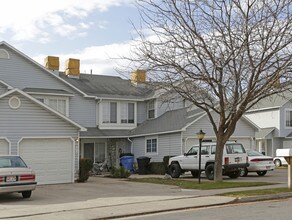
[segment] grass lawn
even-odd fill
[[[271,188],[273,189],[268,189],[254,190],[240,191],[236,192],[232,192],[220,194],[220,195],[224,196],[237,197],[249,197],[253,196],[268,195],[281,193],[292,192],[292,190],[290,190],[287,188]]]
[[[128,179],[129,181],[146,183],[161,184],[178,186],[178,187],[186,189],[197,189],[201,190],[220,189],[230,188],[247,187],[262,186],[275,184],[276,183],[258,182],[223,182],[225,181],[220,182],[216,182],[216,183],[211,181],[209,182],[201,182],[201,184],[200,184],[196,181],[192,181],[175,179],[171,179],[151,178],[135,178],[131,179]]]

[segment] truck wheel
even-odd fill
[[[195,170],[196,171],[191,171],[191,173],[194,178],[198,178],[199,176],[199,171]]]
[[[179,178],[179,177],[181,174],[181,169],[179,165],[180,164],[171,164],[169,170],[170,174],[172,178]]]
[[[277,158],[274,162],[274,163],[276,167],[280,167],[282,165],[280,160],[278,159]]]
[[[236,171],[234,171],[230,173],[228,173],[228,175],[231,179],[235,179],[239,177],[240,173],[240,171],[238,170]]]
[[[267,172],[268,171],[259,171],[256,173],[260,176],[264,176]]]
[[[206,177],[210,180],[214,180],[214,164],[210,164],[206,167],[205,171]]]
[[[239,172],[240,172],[240,176],[243,177],[247,176],[248,172],[247,168],[241,168]]]

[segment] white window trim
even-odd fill
[[[148,136],[150,137],[146,137],[145,140],[145,155],[158,155],[159,149],[159,143],[158,136]],[[157,144],[156,148],[157,146],[156,150],[158,151],[154,152],[147,152],[147,140],[151,140],[152,139],[156,139],[156,144]]]
[[[94,151],[93,155],[94,161],[92,162],[96,163],[95,152],[96,154],[95,150],[96,152],[96,145],[100,143],[103,144],[105,144],[105,160],[108,160],[108,155],[107,142],[105,141],[93,141],[87,140],[83,142],[82,141],[81,150],[81,156],[83,159],[84,155],[84,144],[91,144],[95,145],[92,147],[94,148],[93,153]]]
[[[284,110],[284,125],[285,129],[292,129],[292,124],[291,126],[287,126],[286,123],[287,116],[287,112],[292,112],[292,108],[288,108]],[[291,118],[290,121],[292,120]]]
[[[156,99],[151,99],[153,100],[149,100],[146,105],[147,111],[147,119],[155,119],[157,116],[157,103]],[[154,117],[153,118],[149,118],[149,110],[154,110]],[[153,109],[150,109],[149,106],[149,102],[150,102],[153,101],[154,103],[153,105]]]
[[[125,101],[107,100],[103,100],[98,104],[99,112],[98,122],[100,122],[96,124],[99,125],[100,128],[105,129],[118,129],[116,128],[123,129],[132,129],[136,127],[137,125],[137,102],[131,101]],[[117,123],[104,123],[103,120],[103,104],[107,102],[116,102],[117,104]],[[121,123],[121,103],[133,103],[134,105],[134,123]]]
[[[41,96],[37,95],[39,96],[34,96],[34,98],[38,99],[42,99],[44,100],[44,104],[45,104],[51,108],[53,108],[49,106],[49,100],[52,99],[56,99],[65,100],[66,105],[65,109],[66,108],[65,116],[69,117],[69,97],[59,96]],[[55,110],[59,112],[57,109],[53,109]],[[60,113],[62,114],[61,111]]]

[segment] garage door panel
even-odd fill
[[[20,144],[19,150],[19,154],[23,157],[28,166],[32,167],[36,172],[36,176],[38,184],[68,183],[73,181],[73,154],[72,141],[69,139],[24,139]]]
[[[3,155],[8,155],[9,153],[9,145],[7,141],[3,139],[0,139],[0,154]]]

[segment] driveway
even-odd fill
[[[100,176],[94,176],[89,178],[88,182],[84,183],[63,184],[51,185],[45,185],[37,186],[37,189],[33,193],[31,199],[22,199],[21,194],[15,193],[4,195],[0,195],[0,204],[11,205],[40,205],[59,204],[85,201],[89,200],[116,197],[130,197],[153,196],[157,197],[170,196],[197,196],[197,190],[190,191],[182,190],[175,186],[130,182],[126,180],[122,179],[105,178]],[[224,181],[235,181],[258,182],[264,182],[287,183],[287,169],[277,169],[274,171],[269,172],[264,176],[260,177],[255,173],[251,173],[246,177],[241,177],[237,179],[231,179],[228,177],[224,177]],[[198,180],[187,173],[181,179],[196,181]],[[154,175],[135,175],[137,174],[131,176],[131,178],[139,178],[152,176]],[[202,176],[202,183],[208,180]],[[162,177],[161,175],[156,177]]]

